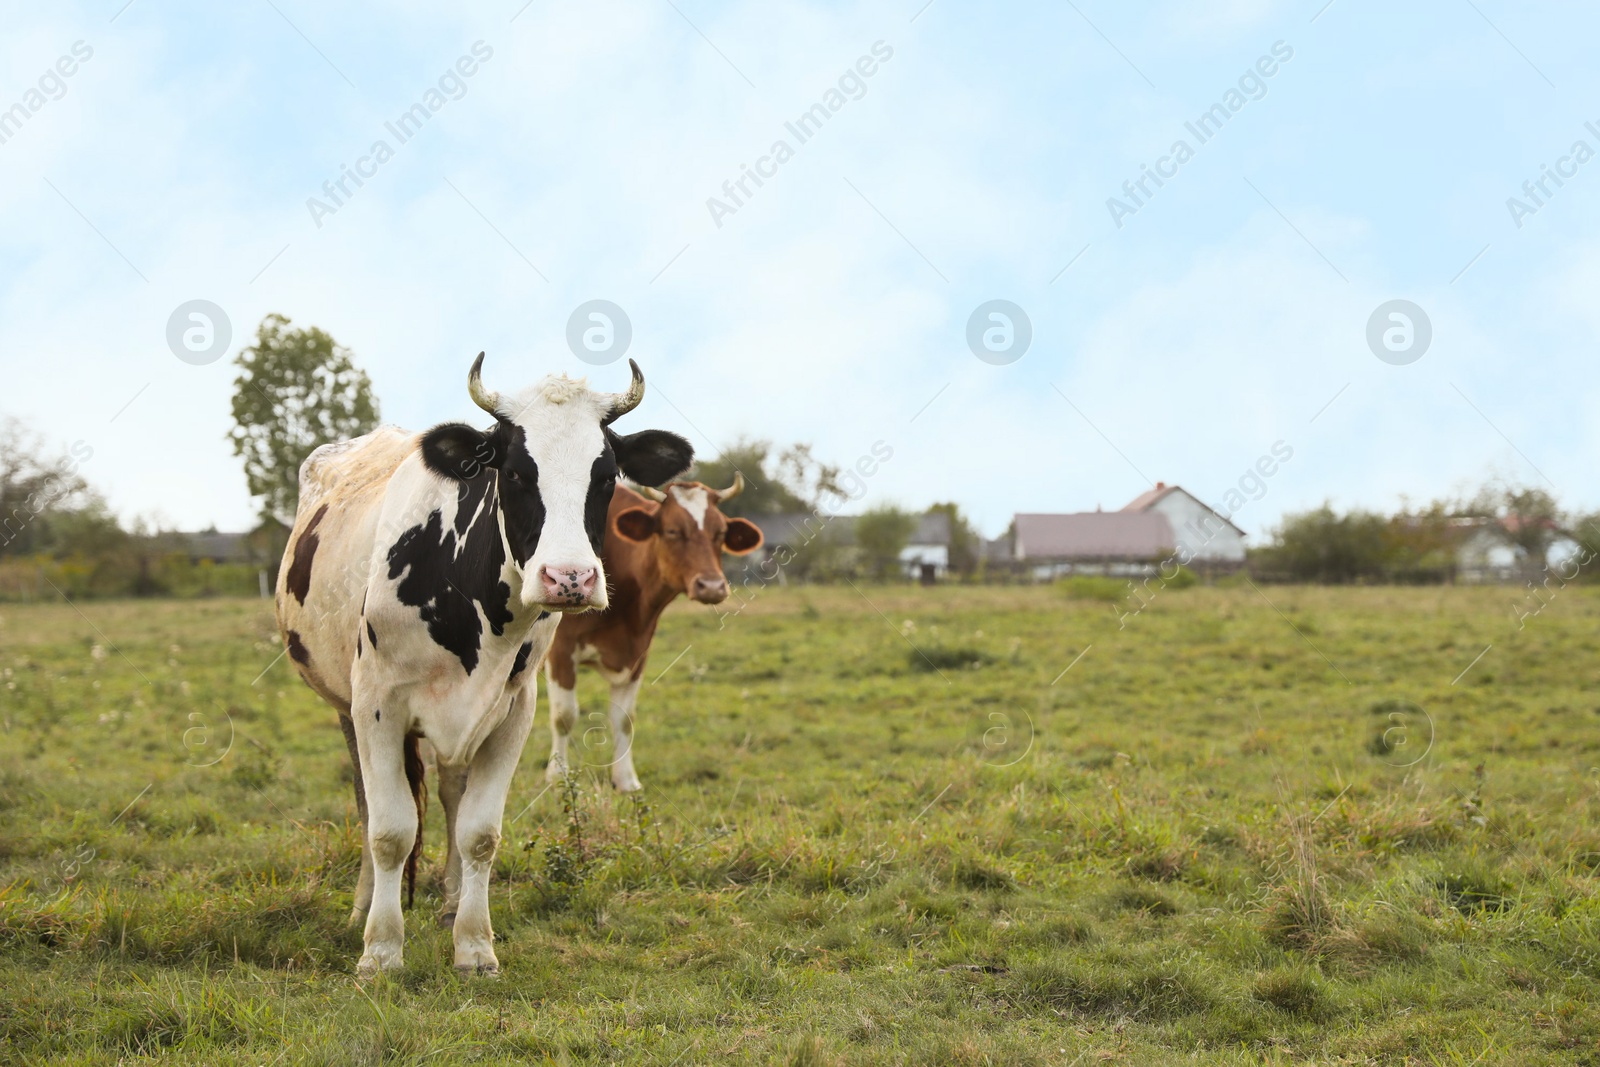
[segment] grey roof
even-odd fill
[[[848,546],[856,544],[855,527],[858,516],[848,515],[829,516],[823,513],[803,512],[747,517],[762,530],[764,539],[770,545],[783,544],[793,548],[825,536],[829,543]],[[907,545],[949,545],[951,541],[951,523],[949,514],[929,512],[917,517],[917,526],[907,540]]]
[[[1016,514],[1015,519],[1015,545],[1017,558],[1031,560],[1147,560],[1160,558],[1175,550],[1175,537],[1166,516],[1156,511],[1120,511],[1061,514]]]
[[[748,517],[762,532],[765,543],[770,547],[785,545],[793,549],[825,536],[831,544],[854,544],[854,519],[850,516],[834,516],[813,512],[797,512]]]
[[[919,516],[917,527],[908,540],[908,545],[949,545],[951,541],[951,525],[949,513],[928,511]]]
[[[1009,561],[1014,559],[1011,535],[1006,534],[993,539],[984,539],[980,537],[977,549],[979,558],[993,562],[1002,561]]]

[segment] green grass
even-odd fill
[[[345,928],[359,852],[345,751],[333,714],[291,676],[260,601],[0,605],[0,1061],[36,1063],[876,1063],[977,1064],[1600,1063],[1600,594],[1571,589],[1517,633],[1508,590],[1265,588],[1161,590],[1138,612],[1046,588],[844,588],[770,590],[733,617],[679,603],[665,617],[640,703],[638,800],[603,787],[607,744],[595,743],[576,789],[545,791],[543,717],[513,786],[492,894],[502,978],[460,979],[437,925],[443,825],[435,802],[402,977],[356,984],[359,932]],[[583,678],[585,710],[602,707],[599,679]]]

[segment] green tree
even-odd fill
[[[868,572],[874,579],[881,580],[899,573],[900,563],[899,556],[917,526],[917,516],[892,505],[871,508],[857,518],[855,524],[855,539]]]
[[[717,457],[700,459],[686,477],[714,487],[731,485],[735,471],[741,472],[745,480],[744,492],[721,509],[727,514],[747,517],[816,511],[823,495],[830,492],[843,495],[838,482],[842,469],[815,459],[810,444],[794,444],[774,456],[772,441],[740,438]]]
[[[1592,514],[1575,516],[1570,525],[1569,535],[1576,541],[1579,550],[1576,561],[1563,567],[1563,574],[1571,574],[1574,567],[1579,567],[1576,579],[1592,583],[1600,578],[1600,512]]]
[[[380,418],[368,375],[353,363],[350,353],[319,328],[293,329],[287,317],[271,313],[260,323],[254,343],[239,353],[232,408],[235,426],[228,434],[236,455],[242,458],[250,494],[258,498],[263,521],[292,522],[298,495],[298,467],[318,445],[358,436],[376,427]]]
[[[1273,543],[1256,553],[1266,569],[1297,581],[1336,583],[1381,580],[1386,576],[1389,552],[1388,519],[1378,514],[1359,510],[1340,515],[1325,503],[1320,509],[1287,516],[1273,535]]]

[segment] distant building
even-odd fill
[[[256,562],[256,555],[251,544],[252,534],[248,532],[220,532],[213,528],[205,531],[177,535],[184,547],[184,551],[192,562],[208,561],[219,564]]]
[[[724,568],[746,573],[762,567],[762,573],[783,582],[787,575],[828,574],[859,565],[856,529],[857,516],[814,513],[784,513],[750,517],[763,532],[763,546],[756,554],[741,561],[724,560]],[[906,577],[927,582],[943,579],[950,571],[952,528],[949,514],[929,511],[917,517],[917,524],[898,556]],[[805,550],[806,556],[800,563],[791,565]]]
[[[1239,567],[1246,559],[1245,533],[1225,516],[1180,487],[1157,481],[1154,488],[1137,497],[1123,508],[1123,512],[1160,513],[1168,519],[1179,555],[1202,567]]]
[[[928,584],[944,577],[949,573],[951,554],[952,530],[950,515],[942,511],[929,511],[919,517],[917,527],[900,553],[900,559],[908,577]]]
[[[1009,538],[985,543],[984,556],[992,566],[1009,566],[1044,580],[1070,574],[1133,576],[1148,574],[1175,554],[1199,569],[1235,569],[1245,561],[1244,533],[1225,516],[1180,487],[1158,482],[1153,489],[1135,498],[1121,510],[1055,514],[1016,514]]]
[[[1174,552],[1175,540],[1169,520],[1162,513],[1117,511],[1058,514],[1017,514],[1014,519],[1011,559],[1037,578],[1047,579],[1070,574],[1142,575]]]
[[[1539,524],[1549,531],[1550,543],[1543,559],[1530,559],[1526,549],[1513,543],[1511,539],[1519,530],[1519,518],[1511,516],[1501,519],[1486,517],[1457,518],[1451,521],[1454,534],[1454,576],[1456,581],[1466,584],[1542,581],[1547,568],[1563,567],[1556,574],[1557,578],[1569,572],[1563,568],[1579,549],[1577,542],[1560,532],[1558,527],[1551,519],[1539,520]]]

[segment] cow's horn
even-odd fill
[[[643,376],[636,362],[630,358],[629,362],[632,373],[632,379],[629,389],[624,393],[612,395],[613,399],[608,413],[603,422],[608,424],[622,415],[631,411],[640,404],[644,396],[645,385]]]
[[[735,470],[732,484],[726,489],[717,491],[718,503],[724,503],[740,494],[745,486],[742,472]]]
[[[469,392],[474,402],[486,411],[499,417],[500,395],[496,392],[487,389],[483,384],[481,378],[481,369],[484,359],[484,353],[480,352],[473,363],[469,376]]]
[[[658,503],[662,503],[666,501],[666,494],[658,489],[645,485],[638,485],[634,487],[635,492],[648,499]]]

